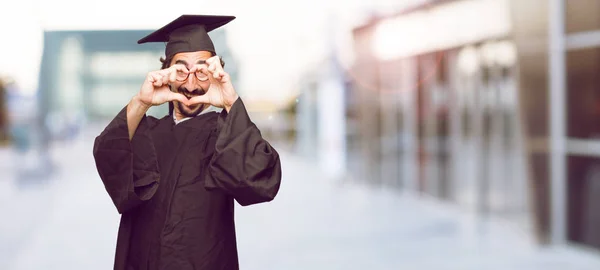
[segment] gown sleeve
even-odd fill
[[[97,170],[106,190],[111,198],[119,213],[123,214],[150,199],[157,190],[160,179],[157,156],[150,134],[148,117],[144,116],[139,125],[131,141],[129,139],[127,120],[127,107],[125,107],[108,125],[99,136],[95,138],[93,153]]]
[[[273,200],[279,190],[282,174],[279,154],[261,135],[260,131],[251,121],[242,101],[238,98],[228,113],[224,109],[219,116],[217,126],[218,135],[215,147],[215,151],[210,161],[205,183],[207,189],[219,189],[232,196],[240,205],[245,206]]]

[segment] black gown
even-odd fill
[[[220,113],[214,112],[205,113],[176,125],[170,115],[160,119],[144,115],[131,141],[129,139],[125,107],[95,140],[93,152],[97,169],[107,191],[121,216],[116,249],[114,270],[154,269],[159,270],[176,269],[180,270],[193,269],[239,269],[234,220],[234,200],[245,206],[273,200],[279,190],[281,178],[281,165],[278,153],[261,135],[260,131],[250,119],[242,101],[239,97],[228,113],[224,110]]]

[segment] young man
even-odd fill
[[[259,130],[251,121],[226,72],[207,33],[226,24],[236,17],[228,16],[184,15],[137,42],[167,42],[163,69],[148,74],[140,90],[96,139],[93,152],[99,174],[107,191],[121,216],[114,268],[119,270],[142,269],[196,269],[239,269],[234,222],[234,200],[244,206],[273,200],[279,189],[281,178],[280,156],[271,145],[263,139]],[[149,107],[170,102],[170,115],[160,119],[144,115]],[[210,105],[223,108],[220,113],[210,112],[203,113]]]

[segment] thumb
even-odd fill
[[[184,104],[188,102],[188,101],[187,97],[182,94],[173,92],[169,92],[168,101],[178,101],[184,103]]]
[[[204,95],[192,97],[192,98],[186,101],[187,106],[188,105],[205,104],[210,104],[210,99],[207,94],[204,94]]]

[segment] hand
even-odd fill
[[[152,106],[156,106],[168,102],[175,100],[187,104],[188,100],[183,94],[172,92],[170,89],[169,84],[175,82],[177,77],[177,72],[189,73],[185,66],[177,64],[165,69],[149,72],[137,96],[139,101],[148,108]]]
[[[214,56],[206,60],[206,64],[196,65],[189,72],[201,72],[208,76],[210,83],[210,87],[204,95],[193,97],[187,103],[191,105],[200,104],[209,104],[216,107],[223,108],[228,112],[233,104],[238,98],[238,96],[231,82],[230,75],[224,71],[218,56]]]

